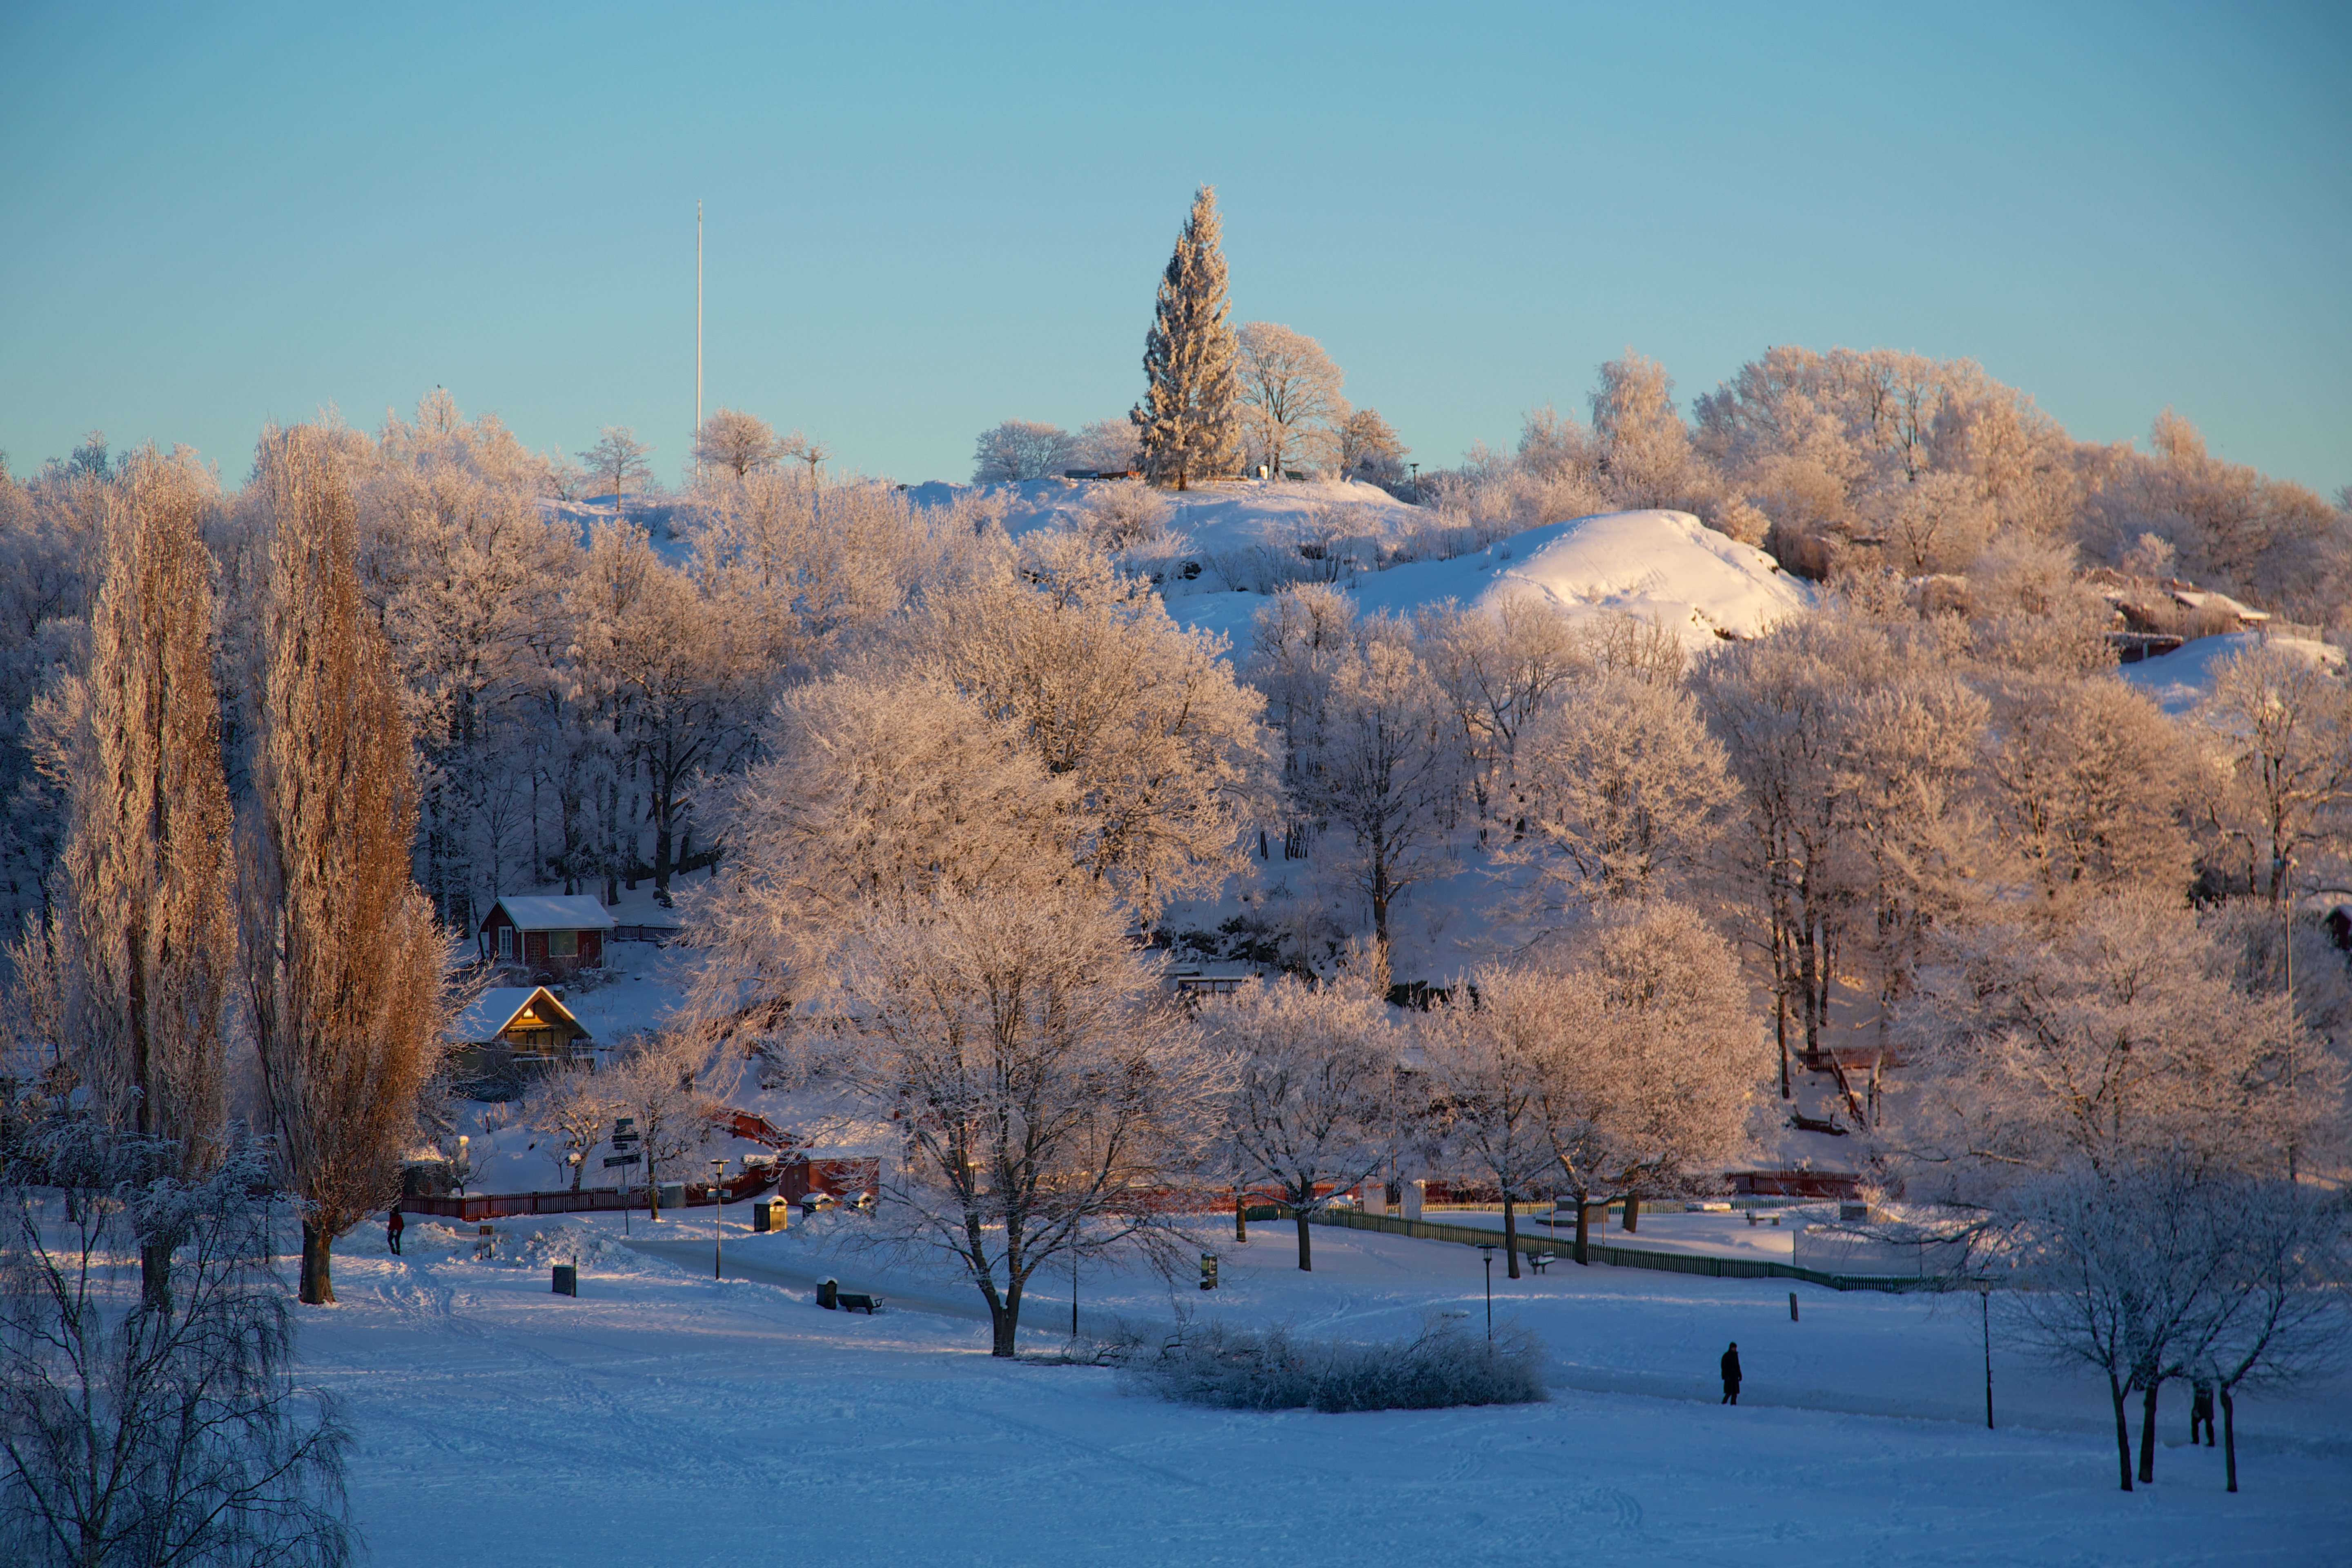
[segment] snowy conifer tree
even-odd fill
[[[1230,304],[1213,186],[1201,187],[1158,290],[1154,325],[1148,335],[1144,365],[1149,384],[1144,399],[1129,414],[1139,433],[1143,470],[1150,480],[1184,489],[1191,479],[1227,476],[1236,461],[1237,335],[1230,324]]]

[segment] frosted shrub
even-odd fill
[[[1171,1401],[1228,1409],[1271,1410],[1310,1407],[1326,1413],[1545,1402],[1549,1396],[1540,1374],[1541,1345],[1533,1334],[1517,1326],[1498,1330],[1493,1342],[1463,1333],[1452,1321],[1433,1318],[1412,1339],[1367,1343],[1339,1340],[1301,1340],[1282,1324],[1262,1331],[1229,1327],[1219,1321],[1189,1323],[1155,1352],[1131,1352],[1120,1375],[1129,1388]]]
[[[1171,502],[1156,489],[1133,480],[1098,485],[1088,497],[1085,508],[1085,531],[1105,552],[1115,552],[1160,540],[1175,510]]]

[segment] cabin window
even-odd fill
[[[515,930],[512,926],[501,925],[498,930],[498,949],[499,960],[509,961],[513,959],[515,952]]]
[[[550,957],[576,957],[578,952],[578,931],[562,931],[548,933],[548,950]]]

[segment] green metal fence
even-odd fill
[[[1948,1283],[1941,1278],[1835,1275],[1769,1260],[1668,1253],[1588,1241],[1587,1255],[1591,1263],[1713,1277],[1790,1279],[1838,1290],[1906,1291],[1947,1289]],[[1367,1214],[1350,1209],[1328,1209],[1311,1215],[1313,1223],[1474,1246],[1500,1246],[1504,1240],[1501,1230]],[[1573,1260],[1573,1241],[1520,1233],[1517,1239],[1519,1252]]]

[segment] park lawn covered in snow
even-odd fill
[[[2225,1496],[2217,1452],[2166,1447],[2153,1488],[2120,1494],[2101,1390],[1995,1347],[1999,1431],[1983,1429],[1981,1349],[1974,1301],[1799,1289],[1803,1321],[1789,1321],[1785,1285],[1557,1265],[1544,1279],[1496,1282],[1496,1312],[1533,1328],[1549,1350],[1551,1404],[1363,1415],[1241,1414],[1169,1405],[1122,1393],[1107,1369],[992,1361],[976,1297],[920,1268],[884,1268],[832,1251],[825,1236],[856,1221],[752,1237],[729,1216],[730,1279],[709,1279],[711,1210],[665,1224],[659,1258],[623,1247],[616,1219],[499,1223],[499,1259],[473,1262],[474,1237],[434,1221],[411,1226],[406,1258],[390,1258],[373,1227],[338,1248],[339,1307],[301,1310],[306,1374],[338,1394],[357,1436],[352,1500],[378,1563],[709,1565],[764,1561],[959,1563],[2325,1563],[2352,1537],[2352,1424],[2340,1383],[2242,1405],[2242,1495]],[[1470,1247],[1317,1227],[1315,1273],[1297,1272],[1291,1227],[1254,1225],[1247,1247],[1233,1247],[1229,1219],[1200,1229],[1224,1255],[1222,1290],[1172,1292],[1151,1278],[1081,1278],[1082,1303],[1164,1323],[1179,1308],[1370,1339],[1408,1333],[1436,1310],[1483,1332],[1483,1267]],[[876,1317],[816,1310],[801,1281],[820,1276],[936,1300],[938,1311],[895,1300]],[[1059,1348],[1068,1312],[1066,1273],[1029,1306],[1033,1348]],[[1717,1405],[1715,1358],[1736,1337],[1748,1374],[1739,1408]],[[581,1256],[579,1300],[550,1294],[548,1264]],[[2178,1397],[2164,1411],[2164,1440],[2178,1443],[2187,1413]]]

